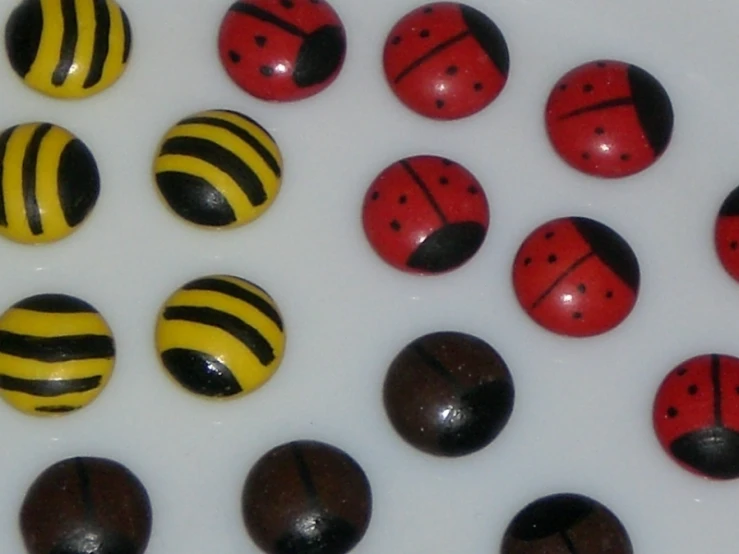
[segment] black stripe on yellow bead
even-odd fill
[[[51,124],[44,123],[38,126],[34,132],[25,151],[22,168],[22,188],[27,220],[32,233],[35,235],[39,235],[43,233],[43,226],[41,220],[41,211],[38,204],[36,191],[37,183],[37,176],[38,156],[42,140],[51,129]]]
[[[236,216],[227,199],[206,180],[200,177],[182,172],[170,171],[156,173],[157,184],[168,203],[176,213],[187,220],[200,225],[221,227],[236,222]]]
[[[53,363],[77,360],[87,360],[103,358],[112,358],[115,352],[112,337],[104,335],[76,335],[52,337],[41,337],[18,334],[7,331],[0,331],[0,352],[6,354],[26,359],[35,360],[47,363]]]
[[[99,187],[90,187],[88,183],[99,182],[99,175],[96,163],[89,149],[78,139],[74,139],[66,145],[60,157],[57,175],[59,199],[66,222],[71,227],[75,227],[81,223],[97,201],[99,194]]]
[[[40,46],[43,27],[43,14],[40,2],[25,0],[12,13],[6,25],[5,34],[6,48],[8,52],[13,53],[10,57],[11,66],[22,78],[28,74],[36,58]]]
[[[163,316],[165,320],[175,320],[186,321],[214,327],[222,330],[229,334],[246,346],[264,366],[268,365],[275,360],[275,352],[271,345],[257,329],[237,317],[222,311],[206,307],[175,306],[165,308]]]
[[[195,290],[217,292],[242,301],[254,307],[276,324],[279,329],[283,331],[283,325],[281,317],[277,310],[267,301],[258,295],[231,282],[215,278],[203,278],[191,282],[184,286],[182,290]]]
[[[63,85],[74,63],[76,46],[78,38],[77,12],[75,4],[75,0],[61,0],[61,5],[63,21],[63,33],[60,51],[60,55],[58,63],[52,75],[52,84],[59,86]]]
[[[89,304],[77,298],[62,294],[39,294],[23,300],[14,305],[15,308],[44,313],[96,313],[96,310]]]
[[[53,397],[67,394],[85,392],[93,390],[99,386],[102,380],[100,376],[95,376],[76,379],[54,380],[46,380],[24,379],[0,374],[0,388],[8,391],[21,392],[35,396],[44,397]]]
[[[93,53],[88,74],[83,84],[83,88],[90,88],[98,84],[102,77],[109,50],[109,36],[111,23],[109,10],[106,0],[93,0],[93,6],[95,17],[95,29]]]
[[[124,31],[124,45],[122,58],[124,65],[128,60],[130,55],[132,40],[132,35],[130,23],[128,18],[126,14],[122,9],[120,12],[122,19]]]
[[[226,397],[239,394],[243,389],[228,367],[223,364],[215,357],[205,353],[179,348],[174,348],[166,351],[161,354],[163,364],[181,385],[192,392],[215,397]]]
[[[218,144],[209,140],[193,137],[173,137],[164,143],[161,150],[161,155],[179,155],[189,157],[198,158],[219,169],[231,177],[247,197],[252,205],[258,206],[267,201],[267,195],[261,182],[251,167],[235,154]]]
[[[0,225],[7,226],[7,219],[3,189],[3,172],[5,156],[8,142],[13,132],[18,127],[12,127],[4,131],[0,136]]]

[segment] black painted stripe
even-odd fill
[[[459,382],[452,374],[447,367],[444,366],[439,359],[434,356],[419,343],[416,343],[414,347],[415,352],[422,360],[427,367],[446,381],[459,393],[461,388]]]
[[[466,30],[440,43],[412,62],[399,73],[394,79],[394,83],[397,84],[410,73],[422,65],[431,58],[446,49],[463,40],[471,35],[470,30]]]
[[[44,380],[26,379],[9,376],[4,374],[0,374],[0,389],[12,392],[20,392],[39,397],[54,397],[69,394],[86,392],[98,388],[102,380],[102,376],[94,376],[85,378],[56,380]]]
[[[235,135],[257,152],[257,153],[276,176],[281,176],[281,170],[280,165],[273,155],[269,151],[260,141],[244,129],[228,121],[211,117],[193,117],[181,121],[180,124],[200,124],[214,126],[226,130]],[[249,122],[256,124],[254,121]]]
[[[633,105],[633,99],[630,97],[622,97],[603,101],[576,109],[566,113],[559,117],[559,121],[592,112],[610,109],[616,107]]]
[[[40,294],[24,299],[16,304],[12,307],[37,312],[46,313],[61,313],[65,314],[78,313],[97,313],[94,307],[86,302],[72,296],[61,294]]]
[[[240,158],[225,148],[209,140],[192,137],[175,137],[166,141],[162,147],[160,155],[178,155],[191,157],[202,160],[228,174],[245,194],[253,206],[259,206],[267,201],[267,196],[261,181],[251,168]]]
[[[161,358],[164,365],[170,373],[183,387],[194,393],[214,397],[224,398],[238,394],[243,390],[236,377],[229,368],[215,357],[203,352],[179,348],[167,349],[161,353]]]
[[[62,41],[60,47],[60,58],[56,67],[52,75],[52,84],[56,86],[63,85],[74,63],[76,46],[78,39],[78,27],[75,0],[61,0],[61,5],[63,21],[63,32]]]
[[[40,210],[37,198],[37,171],[38,157],[41,143],[46,134],[51,130],[52,124],[45,123],[38,126],[31,137],[26,149],[22,163],[22,189],[26,216],[31,232],[35,235],[39,235],[43,233],[43,228]]]
[[[271,304],[261,297],[254,293],[235,284],[224,280],[212,278],[204,278],[189,283],[184,286],[182,290],[194,290],[215,292],[220,293],[244,302],[255,308],[277,325],[280,330],[283,330],[283,323],[279,313]]]
[[[288,33],[303,38],[307,37],[307,33],[298,27],[280,18],[269,12],[254,5],[244,3],[237,1],[231,6],[230,11],[244,14],[275,26]]]
[[[92,490],[89,473],[82,458],[75,458],[75,468],[79,480],[80,494],[85,515],[88,525],[94,524],[96,520],[95,515],[95,507],[92,495]]]
[[[4,163],[7,146],[11,136],[17,127],[16,125],[4,131],[0,136],[0,225],[7,226],[7,217],[5,205],[5,194],[3,186],[4,181],[3,177],[4,169]]]
[[[578,550],[573,542],[565,530],[559,532],[560,537],[564,543],[567,549],[570,554],[578,554]]]
[[[128,60],[130,55],[132,43],[132,33],[130,23],[126,13],[122,8],[118,7],[121,15],[123,25],[124,37],[124,45],[122,58],[122,62],[125,64]]]
[[[236,216],[226,197],[208,181],[202,177],[181,172],[171,171],[163,171],[156,174],[156,181],[159,189],[169,205],[177,214],[187,220],[200,225],[215,227],[220,227],[228,225],[236,221]]]
[[[439,217],[444,226],[448,223],[447,219],[441,208],[431,193],[426,184],[417,172],[413,168],[407,160],[403,160],[399,162],[414,182],[421,190],[433,209]]]
[[[258,122],[252,118],[240,112],[234,110],[226,109],[218,109],[217,112],[230,114],[234,115],[251,123],[258,127],[269,137],[272,142],[275,142],[274,137]]]
[[[591,251],[576,260],[558,277],[552,283],[532,304],[531,309],[536,308],[561,282],[581,265],[596,254]]]
[[[52,406],[38,406],[34,408],[34,411],[42,413],[53,413],[60,414],[72,412],[78,410],[82,406],[58,405],[54,405]]]
[[[320,500],[317,489],[311,475],[311,473],[304,456],[298,443],[292,443],[291,449],[296,465],[300,481],[303,485],[308,502],[315,507],[320,506]]]
[[[713,397],[714,419],[716,426],[723,426],[722,407],[722,397],[720,373],[720,356],[716,354],[711,354],[711,374],[713,389]]]
[[[93,50],[89,71],[82,88],[88,89],[99,83],[102,77],[109,51],[109,47],[111,20],[107,2],[106,0],[93,0],[95,28]]]
[[[275,360],[275,354],[273,348],[259,331],[239,318],[219,310],[205,307],[178,306],[165,308],[163,318],[168,321],[177,320],[191,322],[218,328],[229,334],[246,346],[265,367]]]
[[[18,334],[7,331],[0,331],[0,352],[12,356],[49,363],[56,363],[77,360],[106,359],[114,357],[114,345],[113,340],[110,336],[100,335],[76,335],[53,337],[40,337]]]

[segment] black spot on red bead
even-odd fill
[[[407,201],[407,196],[405,195],[401,195],[398,200],[399,203],[401,204],[405,204]]]
[[[447,177],[443,176],[439,178],[439,183],[442,185],[448,185],[449,183],[449,181]]]
[[[430,35],[430,31],[427,29],[423,29],[419,32],[419,36],[422,38],[428,38]]]
[[[738,242],[735,240],[730,242],[729,246],[731,250],[736,250],[739,246],[739,242]]]
[[[433,8],[431,7],[426,7],[423,9],[423,13],[428,14],[433,12]]]
[[[584,86],[583,84],[583,92],[588,93],[592,92],[594,90],[594,86],[592,84],[588,83],[587,82]]]
[[[603,224],[587,218],[575,217],[570,219],[578,232],[590,246],[594,254],[630,288],[634,291],[638,291],[640,280],[640,273],[639,266],[636,256],[626,241],[612,230]]]
[[[673,418],[677,416],[678,415],[678,411],[677,409],[673,407],[669,407],[667,410],[667,415],[669,418]]]
[[[402,228],[401,227],[400,223],[396,220],[392,220],[390,224],[390,226],[394,231],[398,231]]]
[[[527,266],[531,264],[532,260],[532,258],[528,257],[526,257],[523,262],[524,266]]]
[[[594,131],[596,135],[603,135],[605,132],[604,128],[602,127],[596,127]]]
[[[738,395],[739,393],[739,386],[738,386],[735,388],[735,391]]]
[[[474,185],[471,185],[467,187],[467,192],[472,195],[475,195],[479,193],[479,189],[475,186]]]
[[[684,376],[687,372],[687,368],[683,367],[681,367],[676,370],[676,374],[679,376]]]
[[[613,291],[609,290],[605,292],[605,297],[609,299],[613,298]]]
[[[581,319],[582,317],[582,313],[577,311],[572,314],[573,319]]]
[[[452,76],[457,74],[458,72],[458,67],[454,65],[450,65],[446,70],[446,74]]]
[[[240,54],[233,50],[229,50],[228,52],[228,56],[230,60],[234,63],[238,63],[242,60]]]
[[[553,231],[548,231],[545,235],[545,239],[549,240],[555,236],[555,232]]]
[[[267,42],[267,37],[260,35],[258,35],[254,37],[254,38],[256,45],[261,48],[265,46]]]
[[[634,106],[642,128],[651,147],[656,156],[662,154],[670,141],[674,122],[674,116],[672,106],[668,94],[659,82],[651,75],[642,69],[635,66],[629,66],[628,77]]]
[[[601,68],[605,68],[607,64],[606,63],[601,61],[596,63],[597,67]]]
[[[260,69],[260,73],[264,76],[269,77],[273,75],[275,70],[271,67],[267,66],[261,66]]]
[[[630,154],[626,153],[625,153],[621,155],[620,158],[623,161],[629,161],[631,158]]]
[[[698,390],[698,389],[697,385],[693,384],[688,387],[687,391],[689,395],[693,395],[697,394]]]
[[[435,104],[438,109],[442,109],[444,107],[445,103],[443,100],[437,99],[435,103]]]
[[[291,0],[281,0],[280,2],[281,6],[285,8],[286,9],[292,9],[294,6],[294,2]]]
[[[581,156],[582,156],[583,159],[588,160],[590,159],[590,154],[587,152],[583,152]]]
[[[397,45],[401,43],[402,39],[402,37],[398,36],[394,36],[391,40],[391,44],[393,45]]]
[[[551,263],[556,263],[557,259],[558,259],[556,255],[554,254],[550,254],[547,259],[548,263],[553,264]]]
[[[491,19],[478,10],[466,5],[460,5],[463,19],[466,25],[473,37],[502,75],[507,76],[509,71],[510,62],[509,53],[505,39],[500,30]]]
[[[583,283],[579,283],[577,287],[578,292],[583,293],[583,295],[586,291],[586,287]]]
[[[473,86],[474,90],[480,92],[478,91],[482,91],[484,87],[483,83],[479,82],[475,82]]]
[[[563,92],[564,91],[568,88],[568,85],[565,83],[563,83],[559,85],[559,90]]]
[[[446,166],[450,166],[454,164],[453,163],[451,160],[445,158],[441,160],[442,165]]]
[[[374,191],[371,196],[372,201],[373,200],[376,200],[380,197],[379,192],[375,191]]]

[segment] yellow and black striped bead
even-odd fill
[[[15,304],[0,317],[0,396],[12,406],[25,413],[37,415],[58,415],[78,410],[95,400],[109,381],[113,370],[115,353],[114,338],[104,318],[89,304],[77,298],[61,294],[42,294],[27,298]]]
[[[13,11],[6,25],[5,35],[6,49],[13,69],[31,88],[50,96],[58,98],[83,98],[97,93],[107,88],[119,79],[127,64],[131,48],[131,30],[127,16],[114,0],[23,0]]]
[[[282,159],[280,151],[272,136],[254,120],[237,112],[226,110],[212,110],[195,114],[177,123],[163,138],[154,165],[155,180],[161,197],[176,214],[193,224],[213,228],[238,227],[254,220],[264,213],[275,199],[280,189],[282,174]]]
[[[47,123],[30,123],[9,128],[0,135],[0,234],[17,242],[29,244],[47,243],[59,240],[69,235],[84,221],[95,205],[99,196],[100,184],[98,169],[92,154],[82,141],[63,128]]]
[[[156,331],[156,344],[161,361],[171,376],[187,390],[204,396],[221,398],[241,396],[262,386],[274,373],[282,361],[285,345],[285,335],[282,318],[275,302],[263,289],[241,278],[224,275],[216,275],[193,280],[179,289],[166,301],[159,314]]]

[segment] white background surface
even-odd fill
[[[155,514],[149,554],[216,552],[226,554],[257,552],[241,524],[240,492],[249,467],[269,448],[297,437],[324,440],[346,450],[364,467],[373,486],[374,510],[370,528],[355,553],[496,553],[505,526],[524,504],[546,493],[568,491],[589,494],[611,508],[628,528],[636,553],[732,552],[739,540],[736,516],[739,482],[710,482],[683,471],[662,453],[651,428],[651,402],[664,373],[688,356],[715,351],[739,355],[739,287],[720,268],[711,244],[714,218],[723,199],[739,182],[739,68],[736,33],[739,5],[732,1],[619,0],[469,0],[496,21],[508,40],[512,70],[504,92],[488,109],[466,120],[440,123],[414,115],[393,98],[382,76],[381,57],[385,36],[398,18],[418,4],[412,0],[333,0],[348,33],[347,61],[337,81],[317,97],[290,105],[272,105],[250,98],[228,80],[215,49],[218,26],[231,0],[124,0],[134,35],[132,57],[124,77],[108,91],[84,101],[56,101],[31,91],[16,78],[4,56],[1,61],[0,127],[41,119],[67,127],[85,141],[97,158],[103,182],[99,204],[82,228],[61,243],[35,248],[0,242],[0,302],[4,308],[32,293],[63,292],[80,296],[103,312],[114,332],[119,356],[113,378],[99,399],[80,412],[57,419],[30,418],[0,404],[2,494],[0,498],[0,552],[23,552],[16,519],[27,485],[47,466],[72,454],[109,456],[129,466],[147,486]],[[420,334],[441,329],[463,330],[487,339],[506,359],[516,384],[516,404],[509,425],[491,446],[464,459],[437,459],[415,451],[394,434],[382,410],[381,387],[387,365],[401,347]],[[159,365],[152,341],[158,306],[177,287],[193,277],[220,272],[238,274],[265,287],[279,303],[289,336],[283,365],[267,385],[248,397],[220,404],[194,397],[172,384]],[[171,216],[155,195],[150,166],[160,136],[178,119],[207,108],[235,108],[259,120],[277,139],[286,161],[282,191],[272,208],[258,221],[239,230],[216,233],[192,227]],[[511,291],[510,265],[521,240],[537,225],[559,215],[585,215],[606,222],[630,242],[642,266],[642,292],[632,316],[614,331],[593,339],[563,339],[540,329],[521,311]],[[578,174],[556,158],[543,133],[543,107],[552,84],[571,67],[598,57],[634,62],[657,76],[671,96],[676,116],[672,142],[659,164],[632,178],[606,182]],[[461,162],[480,179],[491,205],[492,224],[485,244],[470,263],[448,275],[432,277],[406,276],[382,263],[365,242],[359,217],[364,190],[379,171],[402,156],[434,152]],[[3,25],[15,2],[4,1],[0,10]]]

